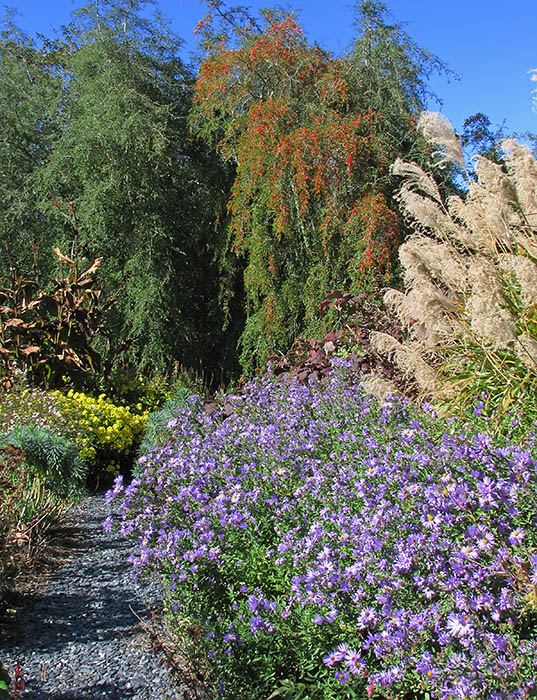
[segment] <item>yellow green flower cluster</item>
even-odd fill
[[[121,458],[132,453],[135,447],[140,441],[145,427],[148,411],[144,410],[141,403],[129,407],[115,404],[103,394],[95,397],[76,391],[71,390],[66,394],[54,392],[60,413],[76,428],[77,436],[75,440],[80,450],[80,455],[106,474],[115,474],[119,472],[119,462]]]

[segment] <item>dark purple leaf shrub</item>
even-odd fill
[[[484,434],[469,434],[458,423],[441,424],[429,410],[422,413],[395,401],[382,406],[362,393],[356,373],[341,363],[323,382],[282,384],[269,374],[247,385],[230,416],[182,411],[169,423],[170,441],[140,459],[141,476],[125,488],[120,477],[108,497],[121,500],[120,526],[125,536],[138,538],[140,549],[133,562],[135,574],[149,570],[162,575],[171,624],[188,619],[202,628],[220,697],[266,699],[274,689],[300,688],[310,698],[460,698],[493,700],[535,697],[537,670],[537,567],[535,434],[524,446],[496,445]]]
[[[312,379],[320,379],[327,376],[332,370],[332,361],[334,357],[346,359],[355,371],[368,374],[373,373],[395,384],[400,393],[413,398],[417,395],[416,384],[391,359],[375,350],[370,341],[370,335],[373,330],[387,333],[399,340],[403,337],[402,327],[382,304],[382,288],[377,284],[369,295],[365,293],[354,294],[337,290],[332,291],[319,306],[319,315],[328,331],[320,338],[297,338],[287,353],[273,354],[268,358],[274,374],[298,379],[301,383],[307,383]]]

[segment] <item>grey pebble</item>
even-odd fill
[[[124,541],[118,533],[104,533],[102,523],[111,510],[102,494],[87,495],[71,514],[71,518],[81,530],[81,545],[73,555],[52,577],[32,607],[22,617],[21,626],[11,646],[0,651],[0,658],[12,677],[18,663],[21,667],[26,689],[19,696],[28,700],[92,700],[97,697],[121,700],[189,700],[197,697],[195,690],[190,690],[172,678],[142,632],[137,617],[148,619],[152,610],[160,605],[160,587],[154,583],[134,582],[128,558],[136,544]]]

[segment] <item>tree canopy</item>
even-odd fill
[[[106,296],[117,300],[109,317],[110,358],[123,350],[123,358],[144,368],[164,372],[176,361],[188,366],[202,361],[209,371],[216,370],[222,344],[222,313],[218,306],[218,271],[213,261],[216,238],[217,203],[226,179],[225,171],[189,131],[187,119],[192,99],[194,76],[178,56],[181,42],[157,16],[150,20],[140,14],[148,3],[141,0],[112,0],[91,3],[78,11],[54,51],[55,71],[52,75],[46,60],[51,51],[34,49],[32,44],[5,37],[2,74],[9,87],[30,72],[38,73],[39,81],[27,79],[22,107],[28,126],[21,133],[15,105],[5,105],[4,137],[10,145],[11,170],[20,173],[11,183],[23,205],[14,198],[8,214],[30,219],[27,238],[38,238],[39,267],[45,266],[55,244],[75,258],[104,258],[99,275]],[[12,252],[21,261],[28,256],[19,241]]]
[[[107,339],[98,350],[112,363],[125,362],[149,372],[165,372],[178,363],[228,377],[236,370],[238,337],[242,369],[249,373],[262,367],[272,352],[285,352],[298,336],[316,334],[323,329],[318,307],[332,289],[368,290],[392,274],[405,228],[394,200],[390,166],[397,156],[422,162],[427,148],[415,129],[415,118],[427,99],[427,77],[444,65],[413,42],[400,25],[391,22],[384,3],[364,0],[356,5],[357,37],[347,52],[337,57],[307,40],[294,13],[269,8],[253,18],[244,8],[227,6],[223,0],[210,0],[208,16],[200,23],[203,56],[196,70],[180,58],[181,43],[150,0],[94,0],[74,13],[73,21],[56,41],[43,40],[39,46],[10,27],[0,41],[0,84],[7,99],[0,105],[0,183],[4,204],[0,238],[8,253],[0,270],[40,276],[44,286],[51,279],[55,247],[84,264],[100,257],[99,280],[107,306]]]

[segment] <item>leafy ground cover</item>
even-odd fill
[[[501,443],[458,422],[440,422],[432,411],[419,412],[397,400],[382,404],[362,393],[356,373],[343,363],[320,383],[281,382],[270,374],[249,384],[241,395],[234,397],[232,415],[181,410],[168,423],[169,439],[139,459],[139,476],[126,487],[119,476],[108,498],[121,500],[120,528],[125,536],[138,538],[140,549],[133,561],[135,575],[152,570],[163,578],[170,625],[178,629],[187,624],[201,637],[215,693],[224,698],[398,698],[526,698],[535,696],[537,583],[536,491],[534,477],[537,449],[535,432],[521,445]]]

